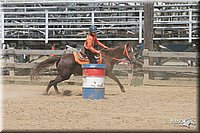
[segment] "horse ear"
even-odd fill
[[[128,47],[126,48],[132,48],[132,46],[131,42],[127,42],[126,46]]]

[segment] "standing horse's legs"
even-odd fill
[[[68,79],[70,78],[70,75],[65,77],[61,77],[59,74],[55,79],[50,81],[46,89],[43,94],[43,95],[47,95],[49,90],[51,87],[51,86],[55,86],[54,87],[56,94],[60,94],[60,93],[57,86],[58,83]]]
[[[123,86],[120,82],[118,78],[112,73],[110,72],[105,73],[107,74],[107,76],[114,80],[116,82],[117,82],[122,92],[125,92],[125,90]]]

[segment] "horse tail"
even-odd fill
[[[61,58],[57,56],[51,56],[51,57],[41,62],[34,67],[30,75],[31,81],[34,80],[34,77],[38,77],[37,76],[40,72],[46,68],[47,68],[54,65],[56,61],[58,63],[59,62]]]

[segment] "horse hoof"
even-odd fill
[[[59,91],[55,93],[57,94],[62,94],[59,92]]]
[[[47,94],[49,93],[46,92],[42,93],[42,95],[49,95]]]
[[[65,90],[64,93],[65,96],[70,96],[72,91],[70,90]]]
[[[123,89],[120,90],[124,93],[127,92]]]

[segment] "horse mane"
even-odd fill
[[[126,45],[130,45],[132,43],[128,42],[124,44],[121,44],[118,46],[113,49],[118,49],[125,46]]]
[[[111,51],[107,52],[105,52],[106,55],[110,55],[111,56],[113,54],[118,54],[114,52],[118,52],[118,49],[120,49],[126,45],[130,43],[131,42],[129,42],[125,44],[121,44],[118,46],[114,47]]]

